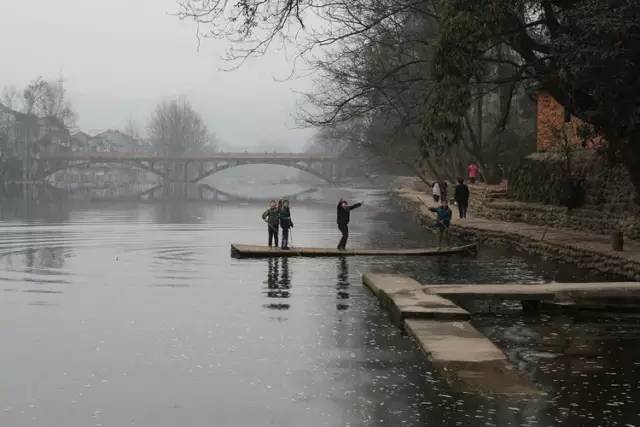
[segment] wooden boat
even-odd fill
[[[461,254],[477,254],[477,245],[474,243],[466,245],[446,248],[406,249],[352,249],[340,250],[332,248],[292,247],[286,250],[275,247],[262,246],[256,245],[231,244],[231,253],[232,257],[240,258],[249,257],[331,257],[354,256],[439,256]]]

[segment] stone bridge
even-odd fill
[[[220,171],[239,166],[254,164],[265,164],[286,166],[312,174],[330,183],[334,183],[342,177],[344,160],[338,155],[322,155],[299,153],[220,153],[196,155],[169,156],[145,153],[103,152],[76,152],[44,155],[34,161],[38,163],[34,171],[35,175],[32,179],[42,180],[59,171],[77,167],[85,167],[95,164],[120,164],[133,166],[152,173],[162,178],[162,183],[139,196],[153,198],[155,192],[163,191],[165,195],[174,195],[187,194],[189,184],[198,184],[204,179]]]

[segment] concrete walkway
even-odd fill
[[[538,284],[494,284],[426,285],[422,291],[430,295],[438,295],[445,298],[456,297],[463,297],[479,299],[526,300],[548,300],[585,297],[611,299],[631,298],[640,299],[640,282],[599,282],[595,283],[560,283]]]
[[[541,393],[528,380],[517,373],[501,350],[467,321],[470,316],[468,312],[451,301],[434,294],[428,294],[420,283],[406,276],[391,274],[364,274],[363,282],[390,312],[393,319],[407,330],[451,386],[462,391],[507,394],[536,394]]]
[[[467,219],[459,219],[456,207],[451,205],[453,211],[452,232],[468,232],[491,237],[499,236],[510,242],[525,242],[523,249],[539,254],[552,256],[556,255],[557,259],[576,263],[602,272],[621,275],[628,279],[640,281],[640,242],[631,240],[625,240],[624,251],[620,252],[612,250],[610,238],[606,236],[564,229],[543,227],[519,222],[509,222],[492,220],[476,217],[469,211]],[[435,214],[427,209],[436,206],[431,197],[421,192],[407,188],[396,190],[396,197],[415,206],[418,210],[417,215],[423,219],[435,220]]]

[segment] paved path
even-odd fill
[[[452,227],[464,230],[494,233],[499,233],[505,235],[517,236],[548,245],[601,255],[609,260],[618,260],[622,267],[634,272],[624,275],[631,279],[640,280],[640,242],[632,240],[625,240],[624,251],[620,252],[612,250],[610,237],[589,233],[585,233],[567,229],[551,228],[518,222],[506,222],[475,217],[470,212],[467,219],[458,219],[456,207],[452,206],[454,213]],[[401,189],[396,193],[399,197],[424,205],[420,209],[420,214],[434,218],[434,214],[427,209],[436,206],[431,197],[412,189]],[[618,267],[617,272],[622,273]]]

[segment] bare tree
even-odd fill
[[[9,108],[23,113],[29,115],[33,115],[39,117],[52,117],[57,119],[68,128],[75,127],[77,116],[68,98],[66,88],[62,77],[56,80],[45,80],[40,76],[29,83],[25,89],[21,92],[14,86],[8,86],[3,89],[2,98],[2,103]]]
[[[1,103],[6,107],[12,110],[16,110],[21,109],[22,104],[21,101],[21,96],[17,88],[14,85],[4,86],[2,93],[1,99]]]
[[[166,155],[178,155],[186,153],[197,153],[205,150],[209,151],[215,148],[213,137],[209,132],[200,115],[193,108],[188,100],[181,98],[168,101],[162,101],[156,108],[148,125],[148,132],[150,140],[155,150]]]
[[[33,114],[40,117],[54,117],[62,122],[68,128],[74,127],[77,119],[77,116],[68,99],[65,85],[62,77],[54,81],[47,81],[39,77],[34,80],[25,88],[23,96],[24,100],[23,108],[25,113],[29,114]]]
[[[133,139],[136,140],[140,140],[142,137],[138,124],[134,118],[130,117],[125,123],[123,130],[123,133],[129,136]]]

